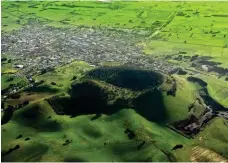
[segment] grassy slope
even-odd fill
[[[228,154],[226,149],[228,148],[228,140],[226,136],[228,131],[227,120],[225,120],[221,118],[216,118],[209,122],[209,123],[205,129],[198,135],[197,136],[192,142],[192,143],[180,150],[175,150],[175,155],[179,161],[186,161],[186,157],[187,158],[191,161],[207,162],[208,161],[215,161],[219,162],[218,157],[224,157],[222,158],[226,163],[228,156]],[[216,155],[215,152],[220,155],[220,156]],[[197,150],[198,147],[198,152]]]
[[[172,147],[179,143],[188,144],[189,140],[166,128],[150,122],[137,114],[132,110],[123,110],[110,116],[103,115],[99,119],[92,121],[89,119],[94,115],[83,115],[76,118],[71,118],[68,116],[64,116],[56,115],[46,101],[41,103],[31,104],[23,109],[16,111],[11,121],[2,127],[2,130],[7,130],[2,133],[2,149],[5,150],[18,144],[22,147],[3,158],[8,161],[30,161],[36,158],[41,158],[37,161],[63,161],[63,158],[68,159],[90,161],[131,161],[148,159],[152,161],[168,161],[167,157],[161,152],[161,149],[171,152]],[[129,140],[124,133],[125,128],[130,128],[135,131],[139,139],[147,141],[141,150],[137,150],[137,146],[141,143],[134,140]],[[62,146],[66,139],[72,140],[72,143],[66,146]],[[23,134],[23,138],[15,139],[19,134]],[[27,137],[32,139],[28,141],[23,141]],[[76,153],[72,153],[72,151],[77,151]],[[47,119],[50,115],[51,119]],[[37,156],[34,158],[29,156]],[[75,128],[71,126],[78,126]]]
[[[228,147],[228,139],[226,135],[228,134],[228,129],[227,120],[225,120],[221,118],[215,118],[215,119],[211,121],[204,131],[203,131],[196,137],[195,142],[200,144],[201,145],[218,152],[219,153],[223,156],[228,157],[228,151],[226,150]]]
[[[10,84],[25,83],[27,83],[28,82],[26,78],[20,77],[13,77],[13,75],[9,74],[5,74],[1,76],[1,89],[5,89],[5,88],[9,87]],[[10,78],[12,77],[15,78],[11,81],[6,81]]]
[[[188,117],[188,106],[194,102],[196,97],[195,98],[195,93],[194,95],[195,90],[194,86],[183,78],[176,76],[175,77],[177,84],[177,90],[176,95],[175,97],[171,96],[167,96],[166,94],[162,95],[164,96],[164,104],[166,105],[167,111],[169,115],[169,121],[173,121],[177,120],[184,119],[187,117]]]
[[[201,76],[202,80],[203,78],[208,84],[207,88],[210,96],[215,100],[221,104],[225,107],[228,108],[228,84],[227,82],[222,80],[223,79],[218,79],[213,77],[203,76]]]
[[[75,61],[71,63],[60,67],[57,67],[54,71],[48,72],[44,74],[38,76],[34,76],[35,79],[38,80],[45,80],[47,85],[55,88],[59,89],[59,91],[63,91],[65,92],[69,89],[71,82],[72,84],[72,79],[75,75],[76,79],[76,80],[81,78],[85,72],[90,70],[94,67],[90,67],[88,63],[80,61]],[[58,85],[63,85],[62,87],[54,86],[49,83],[54,82]]]

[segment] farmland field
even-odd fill
[[[154,162],[175,162],[179,161],[206,162],[228,161],[228,141],[227,137],[228,127],[228,2],[205,1],[197,2],[179,1],[175,2],[149,1],[109,1],[2,1],[1,48],[1,119],[1,154],[3,162],[53,162],[89,161],[108,162],[133,162],[137,161]]]

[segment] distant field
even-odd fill
[[[43,22],[47,25],[69,27],[73,25],[100,26],[109,27],[136,28],[149,29],[157,27],[157,24],[161,24],[167,21],[169,17],[173,12],[173,8],[177,5],[175,3],[166,5],[167,4],[163,3],[163,7],[158,6],[159,3],[141,2],[134,3],[130,2],[117,2],[113,3],[91,2],[26,2],[3,2],[2,29],[5,31],[16,29],[21,26],[30,22],[35,21],[39,21]],[[163,8],[165,7],[169,8],[170,5],[174,6],[168,10]]]
[[[190,52],[196,52],[202,55],[211,56],[215,58],[213,60],[222,62],[222,67],[227,67],[228,59],[227,51],[228,37],[228,21],[227,2],[114,2],[110,3],[94,2],[46,2],[2,2],[2,31],[11,31],[30,23],[39,22],[45,25],[64,28],[81,25],[95,27],[102,27],[128,29],[139,29],[144,31],[143,34],[150,35],[152,41],[144,47],[147,54],[160,54],[159,47],[165,52],[167,50],[174,50],[173,51],[182,49]],[[163,40],[165,42],[161,42],[153,39]]]

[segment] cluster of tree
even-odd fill
[[[14,107],[10,105],[8,105],[7,110],[6,108],[2,117],[1,122],[2,125],[7,123],[11,118],[13,115]]]
[[[16,93],[12,94],[9,96],[9,97],[13,99],[19,99],[21,97],[20,94]]]
[[[191,115],[191,116],[183,120],[177,121],[172,123],[172,127],[173,125],[175,129],[176,130],[180,132],[187,137],[191,137],[198,133],[200,128],[199,127],[199,126],[194,127],[196,128],[189,129],[191,128],[187,128],[185,127],[191,124],[195,123],[199,120],[193,115]]]
[[[54,82],[51,82],[51,85],[58,85]]]
[[[12,77],[9,78],[5,81],[9,82],[14,80],[14,78]]]
[[[31,4],[33,5],[29,5],[28,8],[38,8],[37,4]]]
[[[29,101],[28,100],[24,100],[26,101],[22,101],[24,102],[17,105],[16,106],[15,108],[17,109],[21,109],[20,108],[25,106],[29,104]]]
[[[54,71],[54,68],[49,67],[41,70],[41,74],[44,74],[49,71]]]
[[[198,83],[200,86],[205,87],[207,86],[207,83],[201,79],[191,76],[187,78],[188,81]]]
[[[176,96],[177,86],[175,78],[172,77],[173,84],[171,89],[168,91],[167,90],[167,95],[170,95],[174,97]]]
[[[1,58],[1,62],[7,61],[7,58]]]
[[[185,16],[186,14],[182,12],[178,12],[177,15],[178,16]]]
[[[126,6],[122,4],[111,4],[107,7],[112,10],[117,10],[122,8]]]
[[[127,128],[124,132],[128,137],[130,139],[132,139],[136,137],[135,133],[133,133],[135,132]]]

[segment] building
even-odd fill
[[[15,65],[15,68],[23,68],[25,66],[21,65]]]

